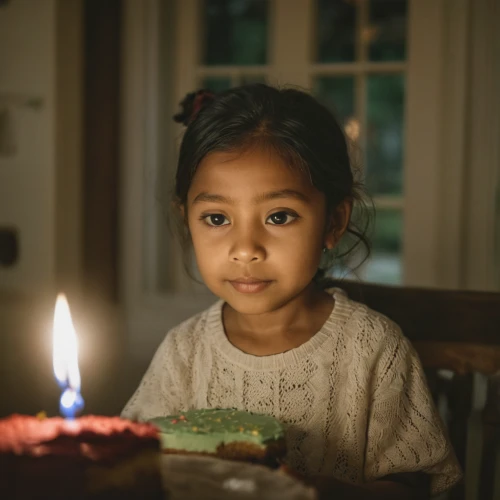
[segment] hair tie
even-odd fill
[[[186,126],[194,120],[203,107],[215,98],[215,94],[211,91],[207,89],[202,89],[195,92],[188,93],[184,99],[179,103],[183,111],[173,116],[173,120]]]

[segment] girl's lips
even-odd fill
[[[271,281],[250,281],[244,282],[234,281],[230,281],[231,285],[239,292],[244,293],[256,293],[261,291],[268,287],[271,283]]]

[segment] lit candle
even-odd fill
[[[54,317],[53,336],[53,367],[55,376],[59,385],[63,391],[60,400],[60,411],[63,416],[69,419],[73,419],[77,413],[83,408],[84,402],[80,394],[81,380],[78,365],[78,353],[77,338],[71,317],[69,306],[65,296],[60,293],[57,298]]]

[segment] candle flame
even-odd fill
[[[81,380],[78,365],[78,349],[76,332],[71,317],[69,306],[66,298],[64,294],[59,294],[57,298],[54,316],[53,339],[53,367],[55,376],[59,383],[63,387],[69,387],[76,391],[80,391]]]

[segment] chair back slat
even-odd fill
[[[366,304],[373,309],[386,315],[399,324],[408,338],[412,340],[426,341],[461,342],[494,345],[500,345],[500,293],[484,292],[455,291],[418,288],[385,286],[345,281],[338,281],[338,286],[346,290],[351,298]]]
[[[479,499],[494,499],[496,463],[500,446],[500,372],[488,378],[487,394],[486,403],[482,413],[483,427],[483,448],[482,452],[480,474]]]
[[[418,353],[423,365],[430,368],[443,369],[447,369],[459,374],[464,374],[476,372],[486,375],[495,374],[500,368],[500,346],[474,344],[470,344],[463,342],[450,342],[414,341],[413,344]]]
[[[473,373],[462,375],[455,374],[449,383],[448,400],[449,414],[447,424],[450,439],[453,444],[457,458],[464,471],[466,467],[468,424],[472,408],[473,386]],[[451,500],[464,500],[465,496],[465,491],[464,486],[451,491],[450,496]]]

